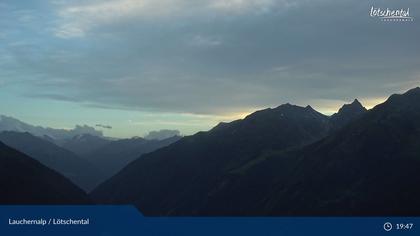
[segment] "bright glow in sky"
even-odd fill
[[[287,102],[304,106],[309,105],[326,114],[333,114],[343,104],[357,98],[367,107],[372,107],[391,95],[420,85],[420,28],[418,24],[420,17],[420,2],[415,0],[390,1],[324,0],[130,0],[19,1],[2,0],[0,7],[0,114],[12,116],[32,124],[61,128],[71,128],[78,124],[94,125],[99,123],[114,127],[103,131],[108,136],[123,137],[140,136],[152,130],[167,129],[178,129],[184,134],[192,134],[201,130],[207,130],[219,122],[240,118],[257,109],[277,106]],[[367,15],[372,4],[378,7],[404,8],[410,7],[412,16],[417,18],[414,22],[400,23],[382,22]]]

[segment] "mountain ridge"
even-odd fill
[[[95,187],[100,181],[96,176],[98,176],[98,169],[89,162],[73,153],[39,137],[37,137],[27,132],[22,133],[11,131],[0,132],[0,141],[13,148],[39,161],[44,165],[56,171],[65,176],[79,186],[88,191]]]
[[[44,166],[39,162],[0,142],[0,188],[3,192],[0,195],[0,204],[91,204],[91,200],[83,191],[68,180],[56,172]]]
[[[305,113],[294,113],[306,108],[286,104],[273,109],[267,109],[255,112],[242,120],[220,124],[208,132],[201,132],[193,136],[186,137],[173,144],[146,155],[130,164],[112,178],[95,189],[91,196],[100,203],[127,203],[134,204],[146,215],[180,215],[184,216],[199,215],[351,215],[420,214],[420,205],[415,202],[414,197],[400,195],[398,191],[387,193],[381,201],[377,200],[385,191],[386,183],[379,180],[377,188],[373,184],[378,175],[394,184],[413,175],[409,182],[412,186],[419,182],[420,161],[413,159],[420,146],[420,124],[415,122],[420,119],[420,89],[414,89],[402,95],[393,95],[385,102],[368,111],[359,110],[362,114],[355,116],[340,128],[331,130],[331,118],[320,115],[307,106]],[[323,128],[319,129],[318,138],[313,139],[308,134],[314,127],[311,121],[305,130],[305,122],[292,123],[281,123],[291,117],[295,122],[297,117],[312,120]],[[373,168],[379,157],[384,156],[392,159],[401,154],[401,163],[390,161]],[[293,145],[270,144],[269,136],[277,141],[293,141]],[[405,183],[398,190],[410,191],[416,197],[420,197],[420,191],[410,190]],[[297,132],[308,138],[309,142],[298,142],[293,132]],[[394,204],[397,199],[412,203],[412,209],[401,204]],[[385,174],[393,169],[397,170],[394,175]],[[360,108],[358,99],[351,104]],[[284,132],[277,140],[276,132]],[[396,207],[385,208],[386,204],[392,204]],[[343,106],[341,114],[350,106]],[[357,175],[358,171],[364,177],[360,179]],[[215,152],[216,147],[224,152]],[[407,146],[400,140],[407,140]],[[258,126],[259,132],[253,133]],[[396,154],[391,150],[400,150]],[[366,164],[369,168],[362,165],[367,160]],[[387,152],[380,151],[385,147]],[[270,136],[266,132],[272,132]]]
[[[102,188],[107,185],[119,192],[132,191],[132,197],[120,196],[129,202],[136,204],[144,214],[156,214],[155,209],[161,207],[169,212],[177,208],[182,209],[193,214],[196,210],[189,207],[195,204],[202,205],[210,186],[227,171],[244,163],[261,154],[263,150],[278,149],[285,149],[295,146],[300,146],[314,141],[328,134],[329,130],[329,118],[311,109],[288,104],[284,104],[276,108],[257,111],[249,115],[243,119],[224,124],[222,123],[207,132],[200,132],[194,135],[185,137],[168,146],[143,156],[127,166],[115,176],[101,185],[92,192],[91,196],[101,203],[124,203],[114,199],[118,197],[113,193],[108,194],[102,193]],[[134,183],[137,178],[141,179],[142,184],[137,183],[135,189],[128,190],[128,186]],[[123,185],[113,180],[121,178],[126,180],[127,184]],[[181,192],[176,197],[172,196],[168,198],[170,192]],[[167,194],[159,194],[161,188],[166,189]],[[99,197],[107,195],[111,199],[103,198]],[[185,185],[181,183],[180,178],[184,181]],[[152,206],[156,201],[158,206]],[[194,197],[188,195],[193,192]],[[145,192],[150,192],[146,197]],[[153,173],[149,172],[153,169]]]

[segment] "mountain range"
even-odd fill
[[[112,140],[106,138],[93,135],[89,134],[78,134],[69,139],[62,140],[56,141],[54,142],[58,145],[82,157],[87,156],[91,153],[101,148],[112,141]]]
[[[134,204],[144,215],[153,216],[390,216],[420,216],[420,191],[416,187],[420,181],[420,87],[402,94],[393,95],[386,101],[369,110],[365,109],[358,100],[344,106],[335,114],[328,116],[319,113],[310,106],[303,107],[287,104],[274,108],[257,111],[240,120],[219,124],[209,131],[183,137],[176,136],[162,140],[151,140],[136,138],[116,140],[89,133],[75,134],[64,138],[43,133],[22,132],[32,125],[0,132],[0,183],[3,193],[0,197],[0,204],[88,204],[93,202],[101,204]],[[10,119],[2,117],[0,124],[10,124]],[[85,193],[93,189],[89,197]]]
[[[104,179],[100,179],[102,175],[97,167],[85,159],[82,158],[70,151],[56,145],[39,137],[37,137],[29,133],[22,133],[10,131],[5,131],[0,133],[0,141],[9,146],[33,158],[48,167],[62,174],[82,188],[87,191],[91,190]]]
[[[141,156],[142,154],[153,151],[177,141],[180,137],[176,136],[162,140],[148,140],[138,137],[127,139],[114,140],[89,134],[80,134],[68,139],[63,139],[55,140],[48,136],[39,137],[27,132],[4,131],[0,133],[0,141],[9,146],[33,158],[48,167],[58,172],[86,191],[89,192],[99,184],[112,176],[130,162]]]
[[[1,191],[0,198],[0,204],[88,204],[92,204],[89,198],[82,190],[58,173],[46,167],[37,161],[7,146],[0,142],[0,187]]]
[[[393,95],[385,102],[368,111],[356,100],[351,104],[343,106],[338,113],[330,117],[324,116],[310,107],[299,107],[288,104],[256,112],[243,119],[228,123],[222,123],[209,131],[186,137],[166,147],[145,155],[131,163],[116,175],[92,191],[91,197],[99,203],[120,204],[134,204],[146,215],[160,216],[169,215],[185,216],[208,215],[281,215],[299,216],[304,215],[338,215],[342,216],[361,215],[420,215],[420,192],[416,187],[420,181],[420,87],[401,95]]]
[[[104,181],[110,178],[128,164],[138,158],[143,154],[151,152],[163,147],[167,146],[177,141],[182,138],[179,136],[175,136],[160,140],[148,140],[143,138],[137,137],[132,138],[128,139],[122,139],[109,142],[84,156],[83,157],[88,161],[92,163],[99,168],[102,174],[102,180]]]
[[[57,129],[46,127],[37,126],[31,125],[9,116],[0,115],[0,132],[3,131],[28,132],[35,136],[43,137],[48,138],[52,140],[57,140],[68,139],[81,134],[90,134],[96,136],[103,136],[102,132],[97,130],[92,127],[86,125],[80,126],[82,125],[78,125],[73,129]]]
[[[63,148],[77,154],[81,158],[97,167],[100,175],[98,178],[103,181],[111,177],[129,163],[138,158],[143,154],[154,151],[160,148],[168,145],[179,140],[181,136],[174,136],[160,140],[154,139],[147,139],[139,137],[124,139],[113,140],[88,134],[74,136],[72,139],[64,140],[58,144]],[[98,185],[99,181],[95,181]]]

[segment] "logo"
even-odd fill
[[[398,9],[392,9],[388,8],[384,9],[385,8],[379,8],[372,6],[370,10],[370,17],[374,18],[378,18],[382,21],[403,22],[407,22],[414,21],[414,17],[410,17],[410,8],[402,9],[404,8]]]

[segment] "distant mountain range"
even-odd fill
[[[1,191],[0,198],[0,204],[86,204],[90,204],[91,202],[86,194],[79,188],[58,173],[46,167],[37,161],[7,146],[0,142],[0,187]]]
[[[89,134],[80,134],[68,139],[60,139],[56,140],[48,136],[39,137],[27,132],[4,131],[0,133],[0,141],[7,145],[20,151],[40,162],[46,166],[62,174],[84,190],[88,192],[99,184],[112,176],[130,162],[138,158],[143,154],[168,145],[181,138],[177,136],[162,140],[147,140],[139,137],[128,139],[114,140]]]
[[[82,126],[78,125],[73,129],[68,130],[64,129],[45,128],[45,127],[31,125],[14,118],[2,115],[0,115],[0,132],[3,131],[28,132],[35,136],[50,138],[50,139],[55,140],[70,139],[77,135],[85,134],[89,134],[100,137],[103,136],[102,131],[97,130],[92,127],[85,125]]]
[[[162,140],[178,136],[181,136],[181,134],[179,130],[173,130],[163,129],[161,130],[155,131],[151,131],[143,137],[145,138],[143,139],[152,140]]]
[[[83,157],[88,161],[92,163],[99,168],[102,174],[102,180],[104,181],[114,175],[124,167],[131,162],[138,158],[143,154],[151,152],[163,147],[167,146],[177,141],[182,138],[179,136],[175,136],[161,140],[146,140],[146,139],[137,137],[129,139],[123,139],[109,142],[84,156]]]
[[[101,148],[107,144],[112,142],[112,140],[97,136],[89,134],[80,134],[78,135],[71,137],[73,138],[62,140],[56,141],[57,144],[62,147],[73,152],[82,157],[87,156],[91,153]]]
[[[85,160],[97,167],[100,174],[99,178],[103,181],[111,177],[129,163],[138,158],[143,154],[154,151],[160,148],[168,145],[179,140],[181,136],[175,136],[161,140],[156,140],[154,139],[150,140],[138,137],[126,139],[112,140],[88,134],[78,135],[69,140],[65,140],[59,144],[60,146],[78,155]]]
[[[420,87],[401,95],[393,95],[385,102],[368,111],[356,100],[351,104],[343,106],[338,113],[330,117],[324,116],[310,107],[299,107],[288,104],[256,112],[241,120],[220,124],[211,130],[183,138],[172,144],[145,155],[131,163],[117,174],[94,190],[91,195],[98,203],[123,204],[134,204],[146,215],[180,215],[184,216],[205,215],[407,215],[420,215],[420,191],[416,187],[420,182]]]
[[[23,133],[8,131],[0,132],[0,141],[13,148],[20,151],[40,162],[46,166],[60,173],[68,178],[83,189],[89,191],[102,181],[104,180],[98,168],[88,161],[78,156],[72,152],[43,139],[35,136],[29,133]]]

